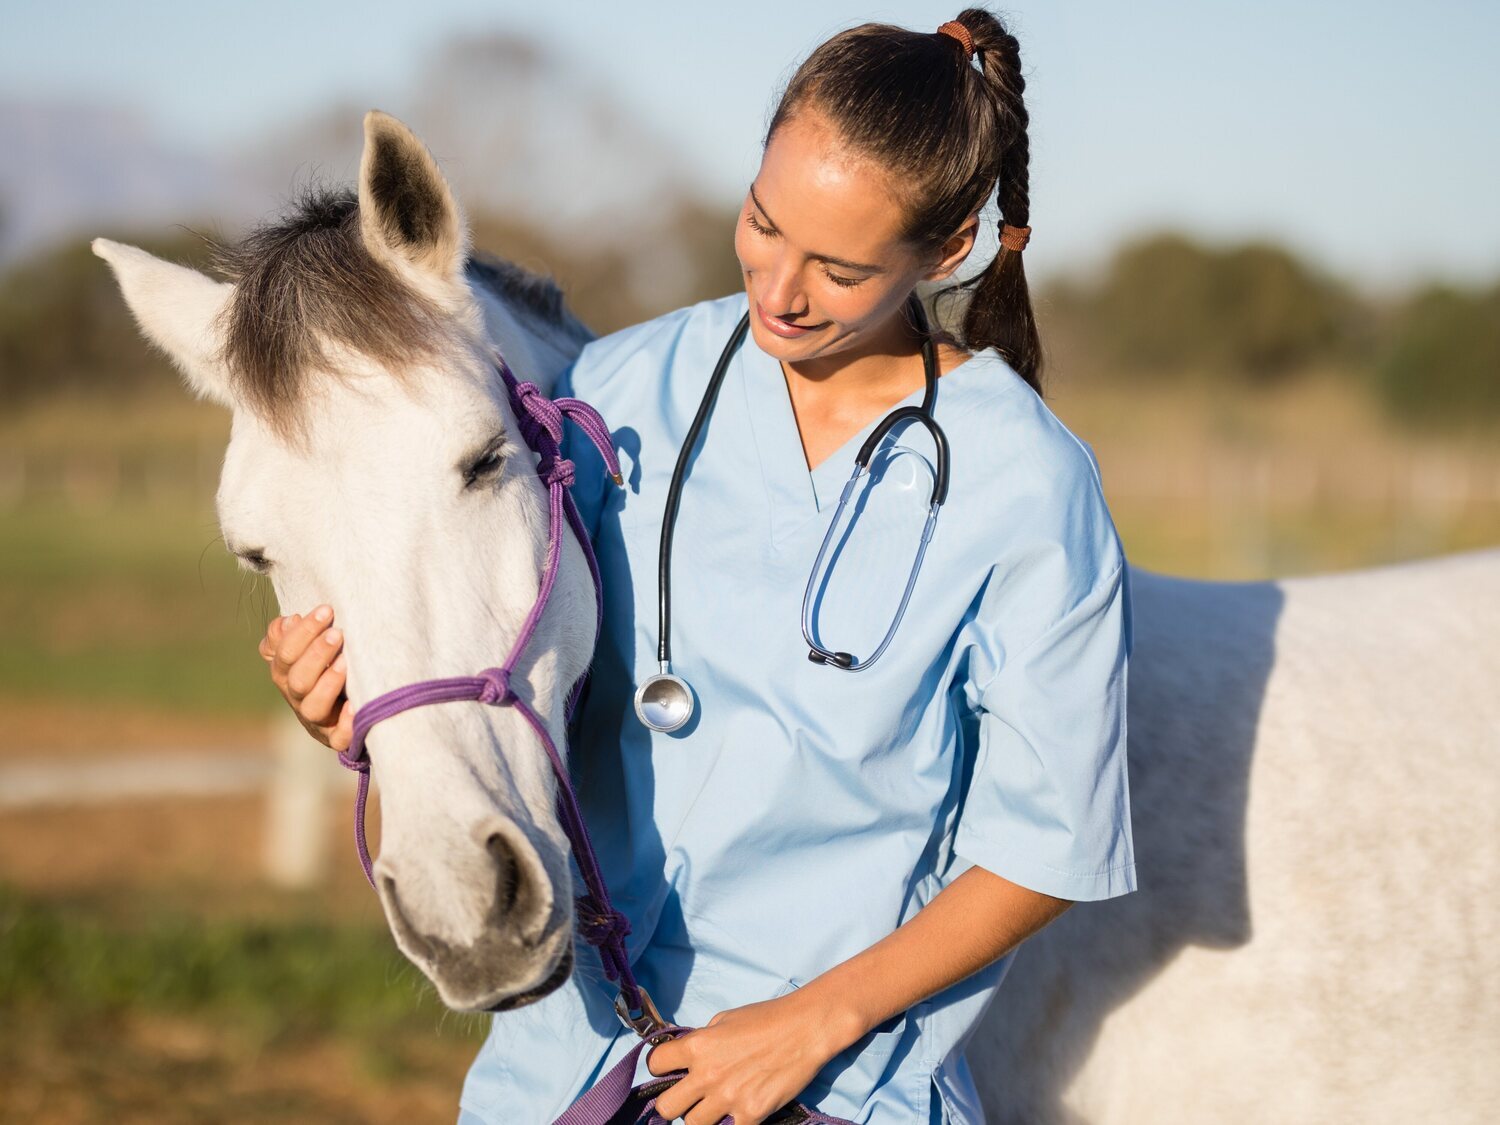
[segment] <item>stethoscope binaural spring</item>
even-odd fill
[[[802,604],[801,628],[811,662],[847,671],[861,671],[873,665],[889,646],[904,615],[948,489],[948,441],[933,415],[937,377],[935,347],[920,301],[913,295],[910,306],[922,338],[925,389],[921,405],[901,407],[887,415],[875,428],[860,449],[810,573]],[[814,639],[813,604],[817,578],[846,507],[878,446],[894,427],[908,420],[918,422],[930,432],[936,448],[936,464],[928,514],[909,576],[890,626],[869,659],[861,660],[848,652],[825,648]],[[714,368],[705,393],[681,447],[670,482],[664,510],[658,561],[659,599],[659,672],[641,682],[633,701],[638,718],[646,727],[665,734],[679,729],[691,719],[695,705],[691,686],[670,668],[670,578],[672,543],[683,484],[692,454],[712,412],[732,358],[742,345],[749,328],[748,311],[730,334]]]

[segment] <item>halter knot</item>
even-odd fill
[[[549,487],[558,484],[571,488],[575,481],[575,464],[572,460],[564,458],[555,458],[544,473],[544,481]]]
[[[484,682],[478,697],[479,702],[492,705],[506,702],[514,697],[510,684],[510,671],[502,667],[492,667],[481,672],[478,678]]]
[[[535,383],[528,381],[518,383],[514,392],[519,412],[518,421],[527,443],[539,451],[544,451],[536,439],[544,432],[550,439],[553,446],[560,446],[563,436],[563,412],[554,401],[546,396]]]
[[[612,940],[623,941],[631,932],[630,922],[620,911],[603,907],[590,893],[575,898],[578,929],[586,942],[599,948]]]

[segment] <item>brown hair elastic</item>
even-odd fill
[[[949,36],[959,42],[968,58],[972,59],[974,52],[974,43],[972,35],[968,28],[958,21],[948,21],[937,27],[936,34]]]
[[[1001,232],[1000,243],[1006,249],[1015,252],[1021,252],[1028,243],[1032,227],[1028,226],[1019,227],[1003,224]]]

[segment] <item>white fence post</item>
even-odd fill
[[[270,740],[275,764],[267,787],[265,833],[263,848],[266,878],[274,885],[289,888],[308,888],[321,882],[327,873],[330,823],[330,796],[341,771],[330,750],[316,744],[290,713],[276,716],[271,725]]]

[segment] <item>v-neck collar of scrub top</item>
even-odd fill
[[[772,538],[777,544],[818,515],[836,507],[841,490],[853,471],[855,455],[866,438],[889,413],[902,407],[920,405],[925,388],[920,388],[875,415],[814,468],[809,469],[787,382],[780,362],[747,339],[736,356],[735,372],[772,511]],[[938,378],[934,413],[942,402],[945,390],[955,388],[954,377],[975,362],[973,356]]]

